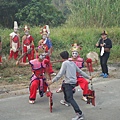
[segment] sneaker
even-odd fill
[[[83,101],[87,102],[87,99],[84,95],[82,98]]]
[[[72,120],[84,120],[84,115],[83,114],[79,115],[81,114],[77,114],[75,118],[72,118]]]
[[[29,100],[30,105],[31,104],[34,104],[36,102],[33,100]]]
[[[66,107],[70,106],[70,103],[69,103],[64,100],[62,100],[59,102],[63,105],[68,106]]]
[[[105,73],[103,77],[104,78],[108,78],[108,74]]]
[[[103,77],[104,75],[104,73],[102,73],[101,72],[100,77]]]
[[[51,73],[51,75],[56,76],[56,73],[52,72],[54,73]]]
[[[60,87],[57,91],[56,89],[56,93],[58,93],[62,92],[62,88]]]

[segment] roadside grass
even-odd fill
[[[0,65],[0,84],[4,83],[4,84],[19,83],[28,83],[30,81],[30,77],[32,73],[31,72],[31,71],[30,67],[26,67],[16,66],[15,63],[17,61],[10,59],[12,60],[4,59],[2,65]]]
[[[108,37],[112,40],[113,46],[113,48],[111,50],[111,54],[109,60],[113,62],[119,62],[120,60],[120,53],[119,55],[120,49],[120,32],[120,28],[115,27],[111,28],[85,28],[81,29],[78,27],[73,28],[63,27],[58,27],[60,28],[55,28],[51,30],[51,38],[53,43],[54,49],[53,55],[55,56],[61,52],[61,51],[66,50],[67,50],[71,53],[70,49],[72,44],[75,42],[80,43],[82,43],[82,50],[79,52],[82,58],[86,59],[86,54],[91,51],[97,52],[99,55],[99,48],[98,50],[95,46],[96,42],[100,39],[101,35],[100,35],[103,30],[106,30],[108,33]]]

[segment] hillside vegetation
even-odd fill
[[[80,43],[82,43],[82,50],[80,51],[81,57],[86,58],[86,54],[91,51],[95,51],[95,52],[99,53],[99,48],[98,50],[95,46],[96,42],[100,39],[101,36],[100,35],[103,30],[103,28],[86,28],[82,29],[78,27],[74,27],[70,28],[66,26],[62,27],[54,28],[51,28],[51,33],[50,37],[52,41],[54,50],[53,53],[53,58],[57,59],[57,56],[59,56],[59,53],[64,50],[68,50],[70,52],[71,45],[75,42]],[[113,46],[112,50],[111,48],[111,53],[110,60],[113,61],[119,61],[120,57],[120,53],[119,55],[120,49],[120,32],[120,28],[112,27],[114,28],[106,28],[106,29],[108,33],[108,37],[112,40]],[[9,55],[9,35],[12,30],[8,29],[3,29],[5,30],[0,29],[3,45],[3,54],[7,55],[8,53]],[[40,28],[38,27],[33,27],[30,32],[31,34],[34,38],[35,46],[37,47],[38,42],[41,38],[40,32]],[[20,35],[22,39],[23,33],[24,35],[23,31],[20,31]]]
[[[118,0],[52,0],[55,6],[64,13],[65,17],[66,16],[70,15],[69,16],[66,22],[67,22],[68,25],[72,27],[74,26],[75,27],[77,26],[82,27],[86,27],[90,26],[91,27],[95,26],[100,27],[107,27],[120,26],[120,1]]]

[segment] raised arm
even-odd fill
[[[25,66],[26,66],[30,65],[29,62],[24,63],[22,62],[16,61],[16,65]]]

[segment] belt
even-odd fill
[[[25,48],[26,47],[31,45],[26,45],[24,43]]]

